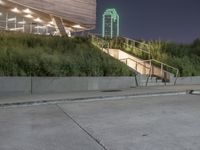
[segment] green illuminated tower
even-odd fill
[[[119,36],[119,16],[115,9],[108,9],[104,12],[103,17],[102,32],[102,36],[105,37],[109,37],[111,38]]]

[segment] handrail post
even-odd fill
[[[102,50],[103,52],[104,44],[103,39],[102,41]]]
[[[149,59],[151,59],[151,53],[149,49]]]
[[[127,38],[126,40],[126,47],[127,49],[129,45],[127,44],[129,44],[129,40]]]
[[[161,77],[163,77],[163,63],[161,63]]]
[[[136,50],[136,44],[134,40],[133,44],[134,42],[134,53]]]
[[[138,71],[138,62],[136,62],[136,71]]]
[[[174,82],[174,84],[175,86],[178,78],[179,70],[177,68],[176,77],[176,78]]]
[[[152,70],[153,72],[152,65],[152,61],[150,59],[150,77],[152,77],[152,72],[153,74]]]

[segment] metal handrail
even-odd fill
[[[126,60],[131,60],[142,65],[146,67],[146,66],[140,63],[144,63],[149,62],[150,66],[151,67],[147,69],[153,70],[152,69],[152,65],[154,61],[155,62],[161,65],[162,66],[158,69],[161,69],[161,74],[163,74],[163,72],[166,72],[171,73],[169,72],[165,70],[164,70],[164,66],[168,68],[172,69],[176,71],[176,74],[174,74],[176,78],[175,77],[174,85],[176,85],[176,83],[179,73],[179,69],[169,65],[160,61],[154,59],[150,59],[151,55],[150,48],[149,51],[144,50],[137,47],[136,46],[125,43],[122,43],[127,45],[130,46],[131,46],[147,54],[149,54],[149,60],[140,61],[140,62],[134,60],[130,58],[123,59]],[[123,38],[133,42],[141,44],[149,48],[150,45],[134,40],[124,37],[121,38]],[[106,41],[100,38],[96,35],[92,34],[93,37],[94,35],[97,39],[102,41],[102,49],[104,45],[103,43],[106,42]],[[152,76],[152,72],[151,70],[150,76]],[[107,43],[109,43],[108,41]],[[109,49],[109,46],[108,47]]]
[[[125,37],[120,37],[125,39],[129,41],[130,41],[141,44],[142,45],[149,47],[149,45],[136,40]]]
[[[130,46],[133,48],[138,49],[138,50],[143,52],[149,55],[150,54],[152,53],[149,51],[144,50],[135,46],[125,43],[122,44]]]
[[[149,50],[145,50],[137,47],[131,44],[127,44],[125,41],[123,44],[128,46],[132,46],[131,47],[136,49],[144,53],[148,54],[149,60],[151,57],[151,52],[149,48]],[[119,37],[129,41],[131,41],[135,43],[137,43],[141,45],[143,45],[148,48],[149,46],[149,45],[135,40],[127,38],[128,37]],[[110,43],[108,42],[103,39],[99,37],[102,35],[89,33],[88,35],[95,36],[95,38],[103,40],[105,42]]]
[[[166,72],[171,73],[163,69],[164,65],[165,66],[172,69],[176,71],[176,74],[174,74],[175,76],[175,80],[174,85],[176,85],[176,83],[179,73],[179,69],[169,65],[160,61],[153,59],[149,59],[151,60],[145,60],[140,62],[145,62],[143,63],[148,62],[149,62],[151,66],[153,63],[154,62],[155,62],[161,65],[161,72]]]
[[[139,64],[148,69],[149,69],[149,73],[146,81],[146,87],[148,85],[149,79],[151,75],[152,71],[152,67],[150,64],[150,67],[148,67],[145,65],[140,62],[142,61],[137,61],[130,58],[126,58],[124,59],[120,59],[120,61],[124,61],[125,59],[127,65],[127,60],[130,60],[136,63],[136,67],[138,63]],[[136,70],[137,72],[137,67],[135,68]]]
[[[120,59],[120,61],[124,61],[125,59],[125,61],[130,60],[145,67],[145,68],[150,69],[152,67],[148,67],[143,64],[139,61],[134,60],[130,58],[126,58],[124,59]]]

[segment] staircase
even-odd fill
[[[55,27],[56,25],[56,30],[58,34],[58,35],[62,36],[66,36],[67,34],[66,29],[65,31],[65,26],[63,24],[63,20],[59,17],[53,16],[52,19],[54,23]]]
[[[178,69],[168,65],[164,63],[151,58],[151,54],[150,50],[149,45],[148,45],[144,43],[126,38],[122,38],[124,39],[123,46],[125,46],[121,48],[130,48],[138,54],[145,55],[148,59],[146,60],[142,59],[138,56],[134,56],[123,50],[114,48],[111,48],[110,43],[105,40],[95,35],[92,35],[92,42],[97,46],[103,50],[101,51],[103,51],[116,59],[117,59],[124,63],[136,72],[140,82],[139,85],[142,86],[172,85],[175,85],[179,73]]]

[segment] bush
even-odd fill
[[[6,32],[0,32],[0,76],[128,76],[133,75],[133,72],[124,64],[114,59],[100,51],[98,48],[93,46],[88,38],[78,37],[73,38],[63,37],[57,37],[36,35],[24,33]]]

